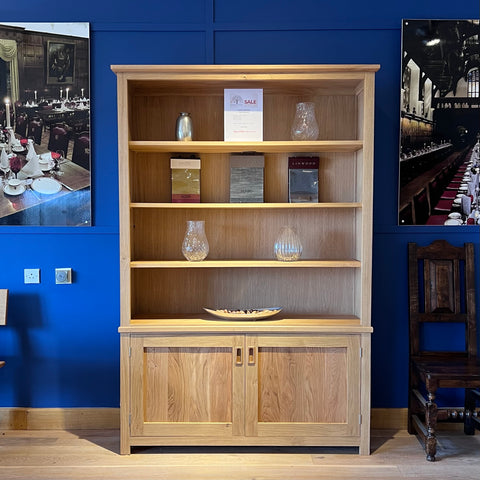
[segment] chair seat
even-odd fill
[[[456,198],[457,194],[457,191],[455,190],[447,190],[442,193],[440,198],[443,199],[452,199]]]
[[[480,358],[473,359],[437,359],[429,361],[424,359],[420,360],[413,359],[413,365],[422,378],[429,382],[437,383],[437,388],[480,388]]]
[[[434,209],[435,211],[448,212],[452,209],[453,201],[453,199],[441,199],[437,204]]]
[[[426,223],[426,225],[444,225],[445,221],[448,219],[448,215],[444,214],[441,214],[437,215],[431,215],[428,219]]]

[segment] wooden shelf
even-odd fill
[[[130,325],[118,328],[120,333],[133,333],[156,332],[160,333],[177,332],[182,329],[191,332],[257,332],[263,330],[296,333],[330,333],[334,332],[353,333],[371,333],[372,327],[361,326],[359,317],[344,315],[312,315],[302,316],[298,315],[292,316],[279,314],[275,318],[261,321],[224,321],[204,313],[196,314],[178,316],[154,315],[144,316],[132,319]]]
[[[361,262],[357,260],[303,260],[291,262],[285,262],[274,260],[207,260],[196,262],[190,262],[181,260],[177,261],[131,261],[131,268],[184,268],[188,269],[195,268],[361,268]]]
[[[198,141],[185,142],[173,141],[129,141],[129,150],[137,152],[161,152],[184,153],[224,153],[247,152],[277,153],[290,152],[354,152],[363,148],[363,141],[359,140],[343,140],[341,141],[275,141],[251,142]]]
[[[162,209],[307,209],[352,208],[362,208],[361,202],[341,202],[319,203],[154,203],[132,202],[129,207],[139,209],[143,208]]]

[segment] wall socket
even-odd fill
[[[31,269],[24,269],[24,283],[27,284],[36,284],[40,283],[40,269],[38,268],[35,268]]]
[[[71,268],[56,268],[55,271],[55,280],[56,284],[71,284],[72,282],[72,272]]]

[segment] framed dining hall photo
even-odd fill
[[[480,224],[479,174],[480,170],[480,104],[479,89],[480,49],[479,38],[480,28],[478,19],[467,20],[402,20],[402,33],[401,95],[398,221],[399,225],[464,226]]]
[[[90,51],[89,24],[84,22],[68,23],[10,23],[0,23],[0,225],[57,226],[88,226],[92,225],[91,202]]]

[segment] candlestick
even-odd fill
[[[69,92],[69,88],[66,88],[66,99],[68,102]]]
[[[84,96],[84,88],[81,89],[81,95],[83,99]]]
[[[7,98],[5,98],[6,116],[6,127],[9,128],[11,127],[10,120],[10,100]]]
[[[63,89],[60,89],[60,99],[62,99],[63,91]]]
[[[35,89],[34,94],[34,98],[36,102],[37,100],[37,92]]]

